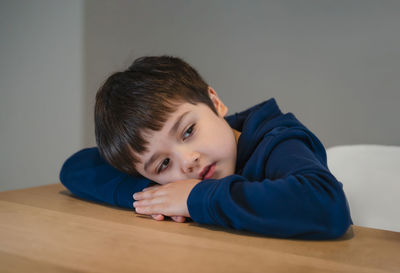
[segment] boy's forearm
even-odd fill
[[[88,148],[78,151],[65,161],[60,172],[60,180],[66,188],[79,197],[93,201],[100,202],[104,202],[109,204],[128,208],[132,208],[132,194],[142,190],[152,182],[144,177],[133,177],[118,171],[107,163],[100,155],[97,148]]]

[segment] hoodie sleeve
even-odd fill
[[[81,198],[93,201],[106,203],[112,205],[128,208],[133,208],[133,199],[132,195],[136,192],[141,191],[153,182],[141,176],[131,176],[117,170],[107,163],[100,155],[98,149],[95,147],[81,150],[74,154],[66,160],[61,169],[60,174],[60,180],[64,186],[74,194]]]
[[[218,225],[239,230],[245,230],[275,237],[309,239],[330,239],[339,237],[344,234],[352,223],[348,206],[341,184],[330,172],[326,165],[326,153],[321,143],[311,143],[309,138],[305,134],[292,132],[271,138],[267,137],[257,146],[256,156],[249,160],[247,170],[254,168],[256,170],[250,170],[250,174],[260,171],[264,172],[263,179],[248,179],[249,175],[232,175],[216,180],[210,179],[202,181],[194,187],[188,198],[188,209],[192,219],[196,222],[207,224]]]

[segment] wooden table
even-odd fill
[[[174,272],[352,272],[400,272],[400,233],[354,226],[340,239],[328,241],[312,241],[277,239],[190,222],[176,223],[171,220],[158,222],[150,218],[138,215],[131,210],[117,208],[85,201],[72,196],[60,183],[20,190],[0,192],[0,272]]]

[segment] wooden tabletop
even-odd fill
[[[135,214],[132,210],[118,208],[86,201],[74,197],[60,183],[20,190],[0,192],[0,272],[170,272],[335,272],[400,272],[400,233],[354,226],[340,239],[327,241],[308,241],[270,238],[247,232],[241,232],[192,222],[176,223],[171,220],[159,221]]]

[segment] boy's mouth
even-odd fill
[[[205,167],[202,171],[200,175],[200,179],[202,180],[211,178],[215,171],[215,169],[216,163],[212,163],[214,164],[211,164]]]

